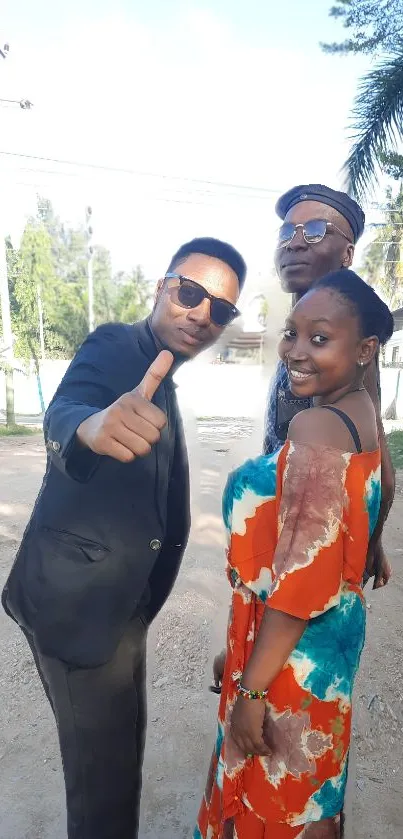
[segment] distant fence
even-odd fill
[[[187,407],[188,411],[196,416],[215,417],[250,417],[259,415],[267,390],[267,377],[260,366],[231,364],[210,364],[197,360],[183,366],[174,377],[178,384],[178,397],[183,407]],[[37,380],[34,374],[27,376],[17,370],[14,375],[15,410],[18,415],[38,415],[41,411]],[[40,378],[45,407],[49,403],[68,366],[69,361],[47,361],[40,367]],[[5,393],[4,374],[0,372],[0,410],[5,410]]]
[[[403,370],[391,367],[385,367],[381,371],[382,414],[389,419],[403,419]]]
[[[41,408],[39,395],[37,377],[33,374],[27,375],[21,371],[15,369],[14,376],[14,386],[15,408],[16,413],[20,415],[36,415],[41,413]],[[45,406],[48,405],[69,364],[69,361],[61,360],[49,360],[42,364],[40,370],[40,376],[41,384]],[[5,392],[4,373],[0,371],[0,410],[5,410]],[[15,363],[18,365],[18,359]]]
[[[195,416],[200,417],[261,417],[264,411],[270,377],[270,373],[259,365],[227,364],[209,364],[199,359],[183,366],[175,376],[179,386],[178,395],[182,407]],[[389,418],[403,419],[403,371],[388,367],[381,370],[382,408],[384,414],[395,414]],[[27,376],[20,372],[15,372],[15,410],[18,415],[40,415],[40,402],[36,377],[32,374]],[[67,368],[69,361],[46,361],[41,367],[40,376],[44,401],[47,406]],[[0,372],[0,410],[5,410],[5,395],[4,374]]]

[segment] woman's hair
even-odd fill
[[[363,337],[377,336],[381,345],[384,345],[390,338],[394,331],[394,324],[393,317],[388,307],[370,286],[352,270],[342,269],[326,274],[314,287],[313,291],[319,288],[327,288],[334,291],[344,298],[360,322]]]

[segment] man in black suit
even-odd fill
[[[82,345],[65,375],[47,411],[43,427],[48,457],[44,480],[3,594],[3,606],[23,629],[56,718],[65,777],[69,839],[136,839],[138,832],[142,764],[146,726],[145,661],[147,628],[171,592],[187,542],[190,522],[187,454],[171,375],[179,364],[212,344],[239,312],[235,307],[247,269],[241,255],[230,246],[215,239],[196,239],[178,249],[157,289],[151,318],[133,325],[110,324],[99,327]]]

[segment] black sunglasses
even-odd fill
[[[277,247],[280,248],[287,246],[294,238],[299,228],[301,228],[304,240],[309,244],[316,244],[323,240],[325,236],[330,230],[334,229],[352,244],[349,238],[342,230],[332,223],[325,220],[317,219],[313,219],[304,223],[294,224],[290,222],[286,222],[280,227],[278,235],[278,243]]]
[[[188,309],[192,309],[198,307],[204,299],[208,299],[211,305],[210,312],[210,318],[216,325],[222,327],[227,325],[240,315],[240,311],[232,304],[228,301],[224,299],[216,297],[207,292],[205,288],[198,283],[184,276],[174,273],[167,273],[164,280],[179,280],[179,284],[169,289],[173,302],[183,308]]]

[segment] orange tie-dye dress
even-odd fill
[[[227,656],[219,709],[217,741],[193,839],[295,839],[339,836],[339,815],[343,807],[351,729],[351,702],[353,685],[365,637],[365,609],[362,582],[369,539],[377,520],[381,496],[380,451],[352,454],[325,447],[287,442],[280,452],[249,461],[229,476],[223,500],[223,515],[229,538],[228,575],[233,591],[227,642]],[[279,676],[272,682],[266,704],[264,735],[271,749],[271,756],[246,759],[238,750],[230,734],[230,717],[237,696],[235,684],[250,657],[266,606],[310,622]]]

